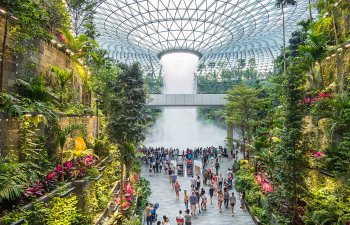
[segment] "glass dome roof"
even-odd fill
[[[146,71],[157,71],[160,67],[158,56],[165,52],[182,50],[194,52],[201,56],[201,62],[218,61],[226,61],[229,66],[234,67],[239,59],[246,59],[255,58],[259,71],[272,69],[274,59],[280,52],[282,44],[282,16],[281,9],[275,6],[277,0],[105,0],[97,7],[95,21],[100,34],[99,41],[104,49],[108,50],[111,57],[126,63],[140,61]],[[285,7],[285,13],[286,41],[296,28],[298,21],[308,18],[309,0],[298,0],[297,5]]]

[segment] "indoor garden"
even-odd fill
[[[216,162],[220,162],[220,172],[226,177],[226,169],[233,172],[232,193],[236,193],[237,205],[220,213],[217,208],[217,192],[214,193],[214,203],[199,215],[192,215],[192,224],[331,225],[350,225],[350,2],[346,0],[266,0],[259,1],[153,0],[0,0],[0,225],[132,225],[157,224],[167,214],[172,224],[182,224],[175,215],[181,209],[185,215],[183,189],[191,195],[191,174],[178,165],[190,164],[207,194],[212,183],[205,185],[205,174]],[[175,200],[175,191],[169,185],[173,175],[156,174],[147,163],[154,158],[168,172],[173,167],[181,185],[180,198]],[[159,203],[158,218],[149,223],[148,202]],[[227,157],[220,161],[215,148],[227,150]],[[211,164],[206,166],[204,151],[208,147],[210,153]],[[179,54],[178,58],[170,58],[171,54]],[[192,159],[192,149],[197,155]]]

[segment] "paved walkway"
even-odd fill
[[[174,190],[172,189],[167,176],[164,172],[160,174],[154,174],[150,176],[145,165],[142,169],[143,176],[150,182],[152,193],[149,199],[149,203],[159,203],[160,207],[157,211],[158,216],[158,220],[161,220],[163,215],[165,215],[169,217],[171,224],[176,224],[175,218],[179,210],[185,211],[185,206],[183,202],[183,190],[190,191],[190,178],[188,177],[179,176],[179,182],[181,186],[180,198],[176,199]],[[234,190],[237,201],[234,211],[234,217],[232,217],[231,210],[230,208],[226,209],[223,206],[223,212],[220,214],[217,204],[217,199],[215,194],[213,198],[213,204],[210,206],[209,193],[208,195],[209,186],[204,186],[208,199],[208,209],[200,213],[197,211],[196,215],[192,217],[192,225],[230,225],[234,224],[241,225],[254,225],[254,223],[248,212],[242,211],[239,207],[239,194]],[[220,163],[220,171],[224,175],[226,175],[227,168],[231,166],[232,159],[224,159],[224,163]]]

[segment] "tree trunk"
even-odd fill
[[[320,71],[320,76],[322,84],[321,90],[324,90],[326,86],[324,77],[323,76],[323,68],[321,60],[319,61]]]
[[[338,45],[338,41],[337,32],[335,20],[335,9],[333,9],[333,21],[332,19],[334,32],[335,40],[335,45]]]
[[[62,172],[63,172],[63,165],[64,167],[63,163],[64,164],[63,160],[63,156],[64,146],[62,147],[60,147],[60,164],[62,167]],[[63,183],[64,179],[64,174],[62,173],[61,176],[61,180]]]
[[[1,58],[0,67],[0,92],[4,91],[3,90],[3,82],[4,68],[5,54],[6,50],[6,46],[8,31],[8,17],[9,16],[5,15],[5,23],[3,39],[2,46]]]
[[[286,73],[286,51],[285,47],[286,49],[285,33],[285,21],[284,8],[284,4],[281,5],[282,13],[282,20],[283,36],[283,62],[284,60],[283,65],[283,72],[285,76]]]
[[[308,0],[309,5],[308,9],[309,7],[309,17],[310,21],[313,21],[312,13],[311,6],[311,0]]]
[[[121,171],[120,169],[121,173],[120,186],[119,194],[120,202],[120,206],[121,210],[123,206],[124,197],[123,199],[124,195],[124,153],[125,151],[124,144],[121,145],[122,150],[120,166],[121,166]]]
[[[342,71],[343,63],[343,50],[340,55],[339,52],[336,57],[336,64],[337,74],[338,88],[338,92],[343,93],[344,90],[343,85],[343,75]]]

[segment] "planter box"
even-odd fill
[[[75,187],[69,189],[68,190],[60,195],[60,198],[64,198],[68,196],[74,189],[75,191]]]
[[[104,175],[102,174],[98,175],[97,177],[93,178],[91,178],[92,180],[97,181]]]
[[[253,219],[254,223],[257,225],[261,225],[261,222],[258,217],[254,216]]]
[[[57,188],[50,192],[39,198],[38,197],[38,201],[47,203],[48,202],[55,196],[59,196],[57,194],[59,190],[70,187],[73,184],[70,182],[62,186]],[[33,207],[33,203],[30,203],[22,207],[23,210],[29,210]]]
[[[106,167],[107,166],[101,166],[103,167],[99,167],[98,169],[100,172],[104,170]]]
[[[16,221],[11,223],[11,225],[20,225],[25,223],[25,220],[24,219],[20,219]]]

